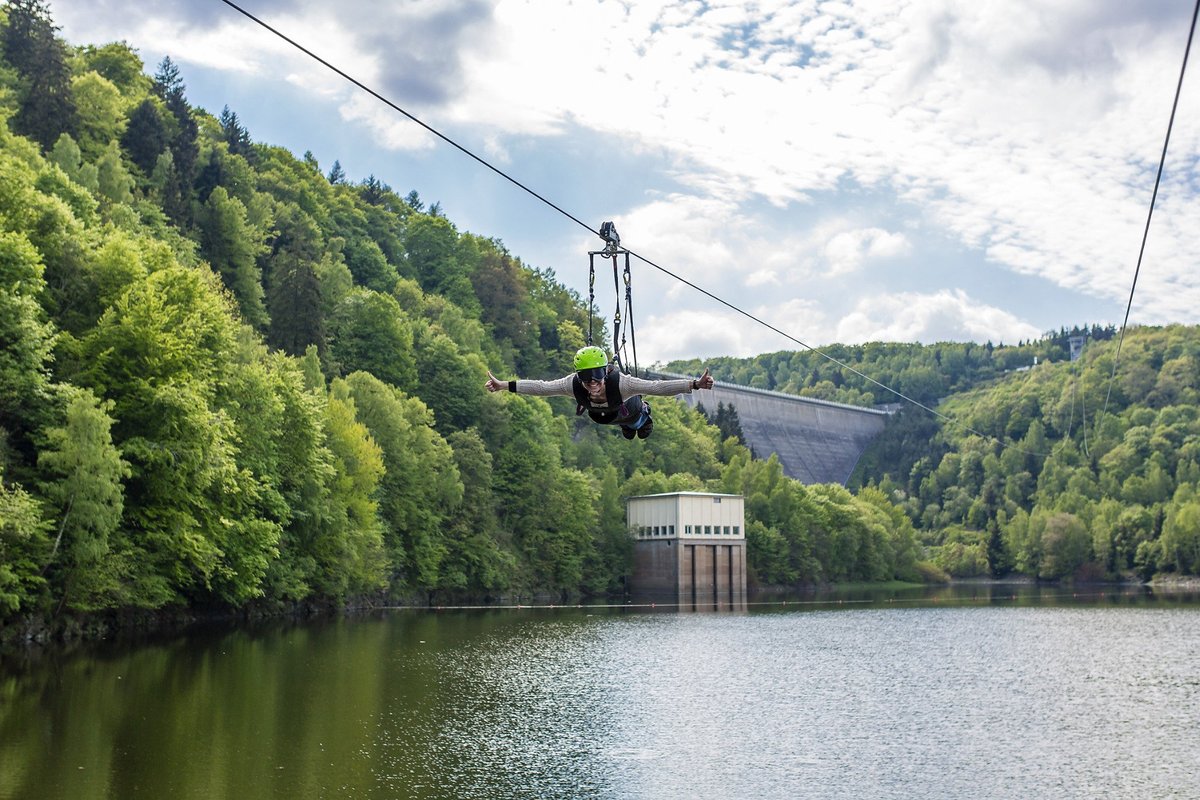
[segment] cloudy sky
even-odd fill
[[[1194,5],[1192,0],[781,0],[685,2],[583,0],[237,0],[239,5],[591,226],[614,220],[625,247],[812,347],[834,342],[971,340],[1013,343],[1065,325],[1123,322]],[[74,44],[124,40],[139,51],[150,73],[165,54],[179,64],[192,103],[217,115],[228,104],[257,140],[313,153],[326,173],[336,158],[354,182],[373,174],[402,194],[414,188],[427,203],[438,202],[460,229],[501,239],[512,253],[585,293],[588,251],[600,240],[217,0],[50,0],[52,15]],[[1193,51],[1131,314],[1131,325],[1200,322],[1200,58]],[[797,350],[797,344],[636,259],[633,280],[639,361]],[[611,275],[598,282],[600,307],[608,314],[614,302]]]

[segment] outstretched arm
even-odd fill
[[[568,375],[560,379],[552,381],[530,380],[521,380],[503,381],[497,378],[488,370],[489,379],[485,384],[485,389],[490,392],[505,391],[529,395],[546,396],[574,396],[571,384],[574,374]]]
[[[678,379],[650,380],[627,375],[622,372],[621,379],[621,392],[623,397],[639,394],[654,396],[672,396],[685,393],[689,393],[697,389],[711,389],[715,383],[707,368],[701,378],[693,379],[682,378]]]

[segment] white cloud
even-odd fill
[[[372,98],[360,93],[350,95],[339,108],[340,117],[347,122],[363,124],[371,133],[373,138],[382,145],[391,149],[415,151],[430,150],[438,144],[438,139],[423,128],[402,117]]]
[[[836,341],[852,344],[874,341],[929,342],[940,341],[974,341],[1012,344],[1020,340],[1035,338],[1043,332],[1004,310],[972,300],[964,291],[955,289],[928,294],[910,293],[874,296],[860,299],[853,311],[836,323]]]
[[[879,228],[868,228],[838,232],[825,244],[824,255],[830,267],[830,274],[834,275],[843,274],[855,271],[867,260],[891,258],[907,254],[912,249],[908,240],[902,233],[891,233]]]
[[[755,271],[749,274],[745,277],[745,282],[748,287],[754,287],[768,285],[778,285],[780,281],[778,274],[774,269],[763,268]]]
[[[805,338],[806,331],[828,330],[824,313],[810,301],[794,300],[782,304],[755,308],[748,312],[767,325],[728,309],[679,310],[652,316],[638,324],[636,335],[639,355],[645,363],[661,363],[678,359],[724,356],[746,357],[766,352],[814,347],[824,342]]]
[[[505,94],[500,84],[522,86],[521,119],[571,118],[600,131],[666,148],[682,158],[679,179],[700,196],[744,201],[755,196],[779,205],[804,201],[815,192],[836,190],[847,179],[864,186],[894,185],[908,199],[927,208],[928,218],[970,247],[984,249],[994,263],[1079,291],[1118,300],[1129,272],[1127,253],[1148,200],[1147,166],[1154,159],[1182,42],[1171,26],[1155,26],[1115,7],[1023,2],[1011,7],[946,0],[892,7],[876,4],[811,5],[760,3],[750,18],[727,10],[644,5],[620,14],[613,4],[576,3],[555,8],[517,1],[501,3],[504,47],[471,69],[481,80],[466,89],[463,105]],[[827,255],[834,274],[855,270],[866,256],[883,256],[846,237],[831,242]],[[1191,273],[1196,248],[1179,236],[1158,267],[1180,279]],[[1185,280],[1191,302],[1200,301],[1200,285]],[[758,38],[741,35],[749,20],[761,26]],[[490,60],[499,57],[505,71],[497,73]],[[742,49],[723,49],[731,36]]]
[[[1084,297],[1101,298],[1124,310],[1185,38],[1186,9],[1163,2],[1018,0],[1005,4],[942,0],[899,3],[766,0],[743,3],[480,0],[392,4],[347,0],[332,14],[328,3],[298,0],[261,6],[263,18],[434,126],[478,140],[487,156],[519,171],[523,153],[560,148],[560,162],[634,154],[657,166],[628,185],[615,216],[625,244],[708,290],[741,304],[784,303],[845,287],[846,297],[827,307],[841,339],[963,337],[1011,341],[1037,333],[1009,308],[1023,308],[1022,299],[975,287],[965,267],[957,291],[905,295],[912,308],[855,293],[877,290],[844,281],[876,260],[925,254],[917,229],[999,266]],[[55,16],[75,42],[122,38],[143,49],[257,81],[287,80],[311,90],[326,113],[367,132],[376,144],[402,151],[426,152],[438,142],[420,128],[234,13],[212,13],[208,0],[135,3],[130,0],[56,3]],[[1194,234],[1195,165],[1200,149],[1200,81],[1187,80],[1137,296],[1135,322],[1200,321],[1200,245]],[[692,298],[686,286],[663,280],[643,307],[663,321]],[[727,331],[708,331],[696,346],[751,347],[755,340]],[[594,154],[568,151],[579,137],[608,149]],[[865,195],[897,200],[883,211],[862,208]]]

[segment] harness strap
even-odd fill
[[[577,374],[572,381],[572,390],[577,402],[577,416],[587,412],[591,419],[600,424],[621,424],[635,420],[641,412],[643,404],[640,395],[631,396],[622,402],[620,394],[620,370],[611,367],[605,379],[606,408],[597,408],[593,406],[586,389]]]

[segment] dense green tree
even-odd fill
[[[342,185],[346,183],[346,175],[338,160],[335,160],[327,178],[328,182],[332,185]]]
[[[248,131],[241,124],[236,114],[226,106],[222,110],[219,120],[224,139],[230,153],[241,156],[253,161],[253,145]]]
[[[321,571],[336,568],[317,559],[333,549],[329,544],[340,535],[336,524],[345,522],[332,498],[337,471],[335,455],[329,445],[326,418],[327,395],[315,349],[311,348],[300,364],[277,352],[264,362],[272,385],[278,416],[265,415],[259,422],[271,434],[273,445],[263,457],[264,462],[274,465],[263,472],[275,475],[275,484],[285,506],[278,558],[272,561],[264,578],[265,593],[269,598],[285,601],[301,601],[321,591],[329,592],[334,590]],[[315,366],[315,376],[308,375]]]
[[[597,517],[586,476],[563,468],[552,413],[544,401],[516,396],[491,397],[481,407],[481,432],[493,455],[494,490],[500,511],[500,524],[512,534],[515,547],[530,570],[523,579],[533,586],[560,592],[577,589],[582,576],[582,566],[593,544],[589,534]]]
[[[83,159],[81,150],[73,138],[68,134],[61,134],[48,156],[49,161],[64,171],[71,180],[94,193],[98,191],[99,185],[98,171],[95,165],[86,163]]]
[[[84,71],[94,71],[115,86],[130,106],[151,91],[152,82],[144,73],[144,64],[136,52],[126,42],[112,42],[101,46],[83,45],[78,54],[79,67]]]
[[[376,206],[380,206],[385,203],[388,195],[391,191],[390,187],[371,174],[360,185],[360,195],[363,201],[369,205]]]
[[[386,293],[391,291],[399,277],[395,267],[388,262],[381,248],[371,239],[362,236],[352,238],[345,244],[344,255],[346,263],[357,284],[381,293]]]
[[[956,528],[946,532],[944,543],[935,548],[933,555],[933,564],[955,578],[987,576],[991,571],[991,565],[988,558],[988,548],[985,535],[980,532]]]
[[[44,564],[50,549],[49,522],[43,518],[39,502],[19,485],[9,485],[0,468],[0,618],[22,611],[32,610],[38,601],[45,583],[42,573]]]
[[[142,279],[156,266],[158,258],[166,258],[151,241],[136,239],[128,233],[114,230],[104,237],[93,254],[88,269],[90,281],[95,290],[99,306],[92,320],[99,319],[101,308],[110,306],[123,296],[130,286]]]
[[[430,591],[441,585],[441,563],[448,552],[442,534],[449,511],[461,502],[463,489],[450,446],[433,429],[432,413],[419,399],[410,397],[367,373],[357,371],[346,378],[344,384],[354,401],[358,416],[381,449],[385,471],[381,479],[379,496],[380,518],[384,526],[384,540],[395,575],[396,588]],[[335,381],[335,387],[341,387],[343,382]]]
[[[363,370],[392,385],[405,390],[416,389],[417,371],[414,356],[414,336],[412,324],[393,298],[367,289],[355,289],[345,298],[335,312],[330,322],[330,358],[346,373]]]
[[[1063,578],[1070,575],[1087,561],[1090,553],[1090,538],[1086,529],[1080,520],[1073,515],[1062,513],[1056,513],[1045,519],[1041,535],[1041,544],[1042,554],[1038,572],[1039,577],[1051,579]]]
[[[746,440],[741,425],[739,416],[735,406],[731,404],[727,405],[719,401],[716,413],[712,420],[720,433],[722,441],[732,437],[745,446]]]
[[[177,67],[168,56],[161,61],[155,76],[155,90],[162,99],[171,122],[167,130],[167,145],[171,153],[177,190],[181,200],[178,204],[164,205],[164,210],[176,224],[185,225],[190,222],[191,209],[190,200],[193,181],[196,175],[199,152],[198,127],[186,98],[186,87]]]
[[[474,263],[479,258],[478,244],[470,238],[461,241],[454,225],[442,216],[413,215],[409,220],[405,240],[408,261],[423,289],[428,292],[441,294],[462,307],[470,307],[477,302],[475,290],[470,281]]]
[[[1175,506],[1167,517],[1162,530],[1160,567],[1180,573],[1194,575],[1200,574],[1200,505],[1193,492],[1184,494],[1181,503]]]
[[[166,146],[167,134],[157,103],[152,98],[146,98],[132,112],[120,140],[122,147],[134,164],[147,176],[153,172]]]
[[[111,204],[128,204],[132,202],[135,181],[126,169],[122,160],[118,143],[114,140],[109,142],[95,162],[98,195]]]
[[[27,238],[20,233],[0,232],[0,432],[4,432],[8,447],[16,447],[28,454],[32,448],[30,437],[40,424],[50,403],[50,365],[55,336],[53,327],[46,319],[38,302],[44,289],[43,268],[39,255]],[[0,439],[0,466],[4,460],[3,443]]]
[[[14,130],[38,142],[44,150],[49,150],[62,133],[76,133],[78,116],[71,91],[67,47],[56,35],[57,27],[53,24],[48,5],[42,0],[9,0],[7,7],[7,22],[0,39],[5,60],[15,68],[21,79],[20,95],[17,110],[11,121]]]
[[[386,586],[389,567],[377,500],[379,485],[385,470],[381,448],[372,439],[366,426],[357,420],[355,404],[344,384],[334,383],[326,407],[326,428],[334,469],[325,513],[329,522],[312,548],[316,564],[315,587],[323,596],[340,597],[379,590]]]
[[[446,550],[441,567],[439,589],[460,593],[483,591],[490,594],[508,588],[517,569],[516,557],[502,543],[493,489],[492,457],[475,428],[452,432],[448,438],[463,489],[461,501],[451,509],[444,539]]]
[[[219,274],[236,299],[243,319],[257,328],[263,329],[268,321],[264,304],[261,277],[255,256],[263,249],[259,234],[248,222],[244,205],[236,198],[231,197],[223,187],[217,186],[197,211],[196,223],[200,241],[200,253]]]
[[[168,219],[177,224],[185,216],[184,207],[187,202],[187,197],[182,191],[179,173],[175,165],[175,156],[169,148],[159,154],[149,178],[149,187],[153,196]]]
[[[120,91],[113,83],[94,71],[88,71],[71,79],[71,91],[79,116],[76,128],[81,149],[88,158],[95,159],[112,142],[117,141],[124,127],[124,105]]]
[[[429,328],[421,336],[414,349],[420,395],[429,405],[434,415],[438,430],[446,432],[465,429],[477,423],[482,395],[481,385],[486,378],[485,367],[476,359],[465,356],[450,338]]]
[[[89,383],[114,402],[114,438],[132,468],[126,496],[125,527],[109,540],[122,573],[118,582],[122,593],[114,602],[153,607],[188,598],[240,602],[258,594],[269,557],[276,547],[277,528],[245,513],[261,490],[257,478],[237,466],[236,431],[228,414],[215,403],[215,381],[227,372],[235,341],[235,325],[216,285],[198,271],[165,266],[135,284],[111,306],[83,343]]]
[[[593,535],[593,543],[585,555],[583,578],[583,591],[595,596],[620,593],[626,588],[625,583],[632,571],[634,540],[627,526],[624,510],[626,496],[622,496],[619,474],[615,466],[609,465],[592,477],[596,490],[597,523]]]
[[[44,477],[43,492],[56,521],[55,537],[47,561],[58,575],[60,600],[75,609],[105,608],[108,599],[117,593],[117,576],[108,560],[110,537],[120,524],[124,505],[123,481],[131,473],[111,438],[113,402],[99,400],[87,389],[64,387],[65,408],[62,426],[49,427],[44,434],[46,442],[39,455],[38,464]]]
[[[268,341],[274,346],[292,355],[301,355],[308,345],[316,345],[322,353],[326,347],[326,332],[319,279],[316,272],[323,250],[320,230],[311,217],[293,204],[285,204],[276,216],[276,233],[265,252],[267,266],[265,272],[267,306],[271,322],[268,332]]]
[[[532,275],[521,268],[520,262],[513,258],[497,242],[484,242],[479,244],[481,255],[478,265],[470,277],[480,310],[480,318],[492,328],[493,335],[517,348],[527,347],[531,339],[527,308]]]
[[[316,345],[320,350],[326,346],[325,325],[321,312],[320,284],[312,263],[290,259],[281,259],[272,267],[273,279],[268,299],[271,321],[268,337],[273,345],[290,354],[296,355],[310,345]]]

